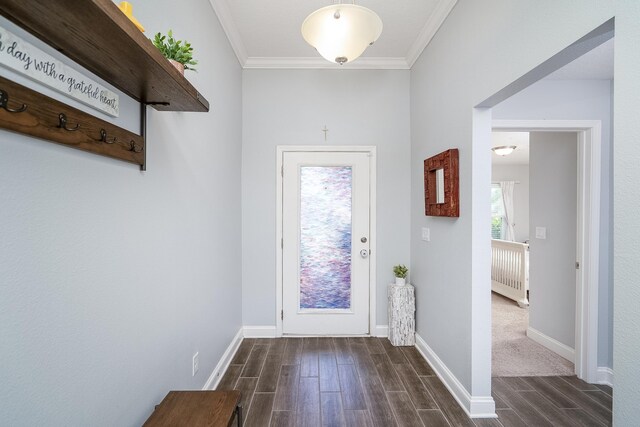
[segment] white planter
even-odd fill
[[[403,278],[396,277],[395,280],[395,284],[399,286],[403,286],[406,285],[406,280],[407,279]]]

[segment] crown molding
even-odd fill
[[[233,50],[237,57],[241,67],[244,67],[248,57],[246,51],[245,47],[226,0],[209,0],[228,39]]]
[[[209,0],[219,21],[242,68],[253,69],[384,69],[405,70],[410,69],[434,36],[457,2],[457,0],[440,0],[432,14],[408,52],[406,58],[398,57],[361,57],[354,61],[341,66],[327,61],[320,57],[248,57],[245,47],[228,5],[228,0]]]
[[[248,69],[383,69],[406,70],[411,69],[404,58],[370,57],[361,57],[342,66],[328,61],[323,58],[319,57],[249,57],[245,62],[243,68]]]
[[[407,53],[406,61],[410,69],[433,38],[442,24],[458,1],[456,0],[440,0],[434,11],[431,15],[415,41]]]

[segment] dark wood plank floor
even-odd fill
[[[611,426],[612,389],[608,387],[588,384],[574,377],[528,377],[494,378],[492,387],[498,419],[469,419],[428,364],[414,347],[393,347],[385,338],[318,338],[244,339],[217,389],[236,389],[242,391],[245,426],[467,426],[474,427],[495,426],[500,427],[523,426]]]

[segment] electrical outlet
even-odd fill
[[[430,241],[430,229],[425,227],[423,227],[422,230],[422,240],[425,241]]]
[[[199,369],[199,352],[197,352],[193,355],[192,364],[192,376],[195,376]]]

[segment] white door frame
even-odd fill
[[[376,146],[288,146],[280,145],[275,148],[277,153],[276,196],[276,317],[276,337],[283,337],[283,321],[281,316],[283,308],[283,251],[282,246],[283,226],[282,221],[283,215],[283,178],[282,174],[283,166],[283,156],[285,152],[351,152],[368,153],[370,158],[370,175],[369,179],[370,185],[370,221],[369,225],[370,229],[369,240],[370,245],[369,270],[369,335],[374,335],[376,330],[376,260],[377,256],[376,239]]]
[[[594,384],[597,380],[599,271],[600,203],[602,175],[601,164],[601,122],[597,120],[492,120],[492,130],[505,131],[574,131],[578,133],[578,191],[577,204],[578,208],[577,239],[577,259],[581,264],[577,275],[574,365],[576,376]]]

